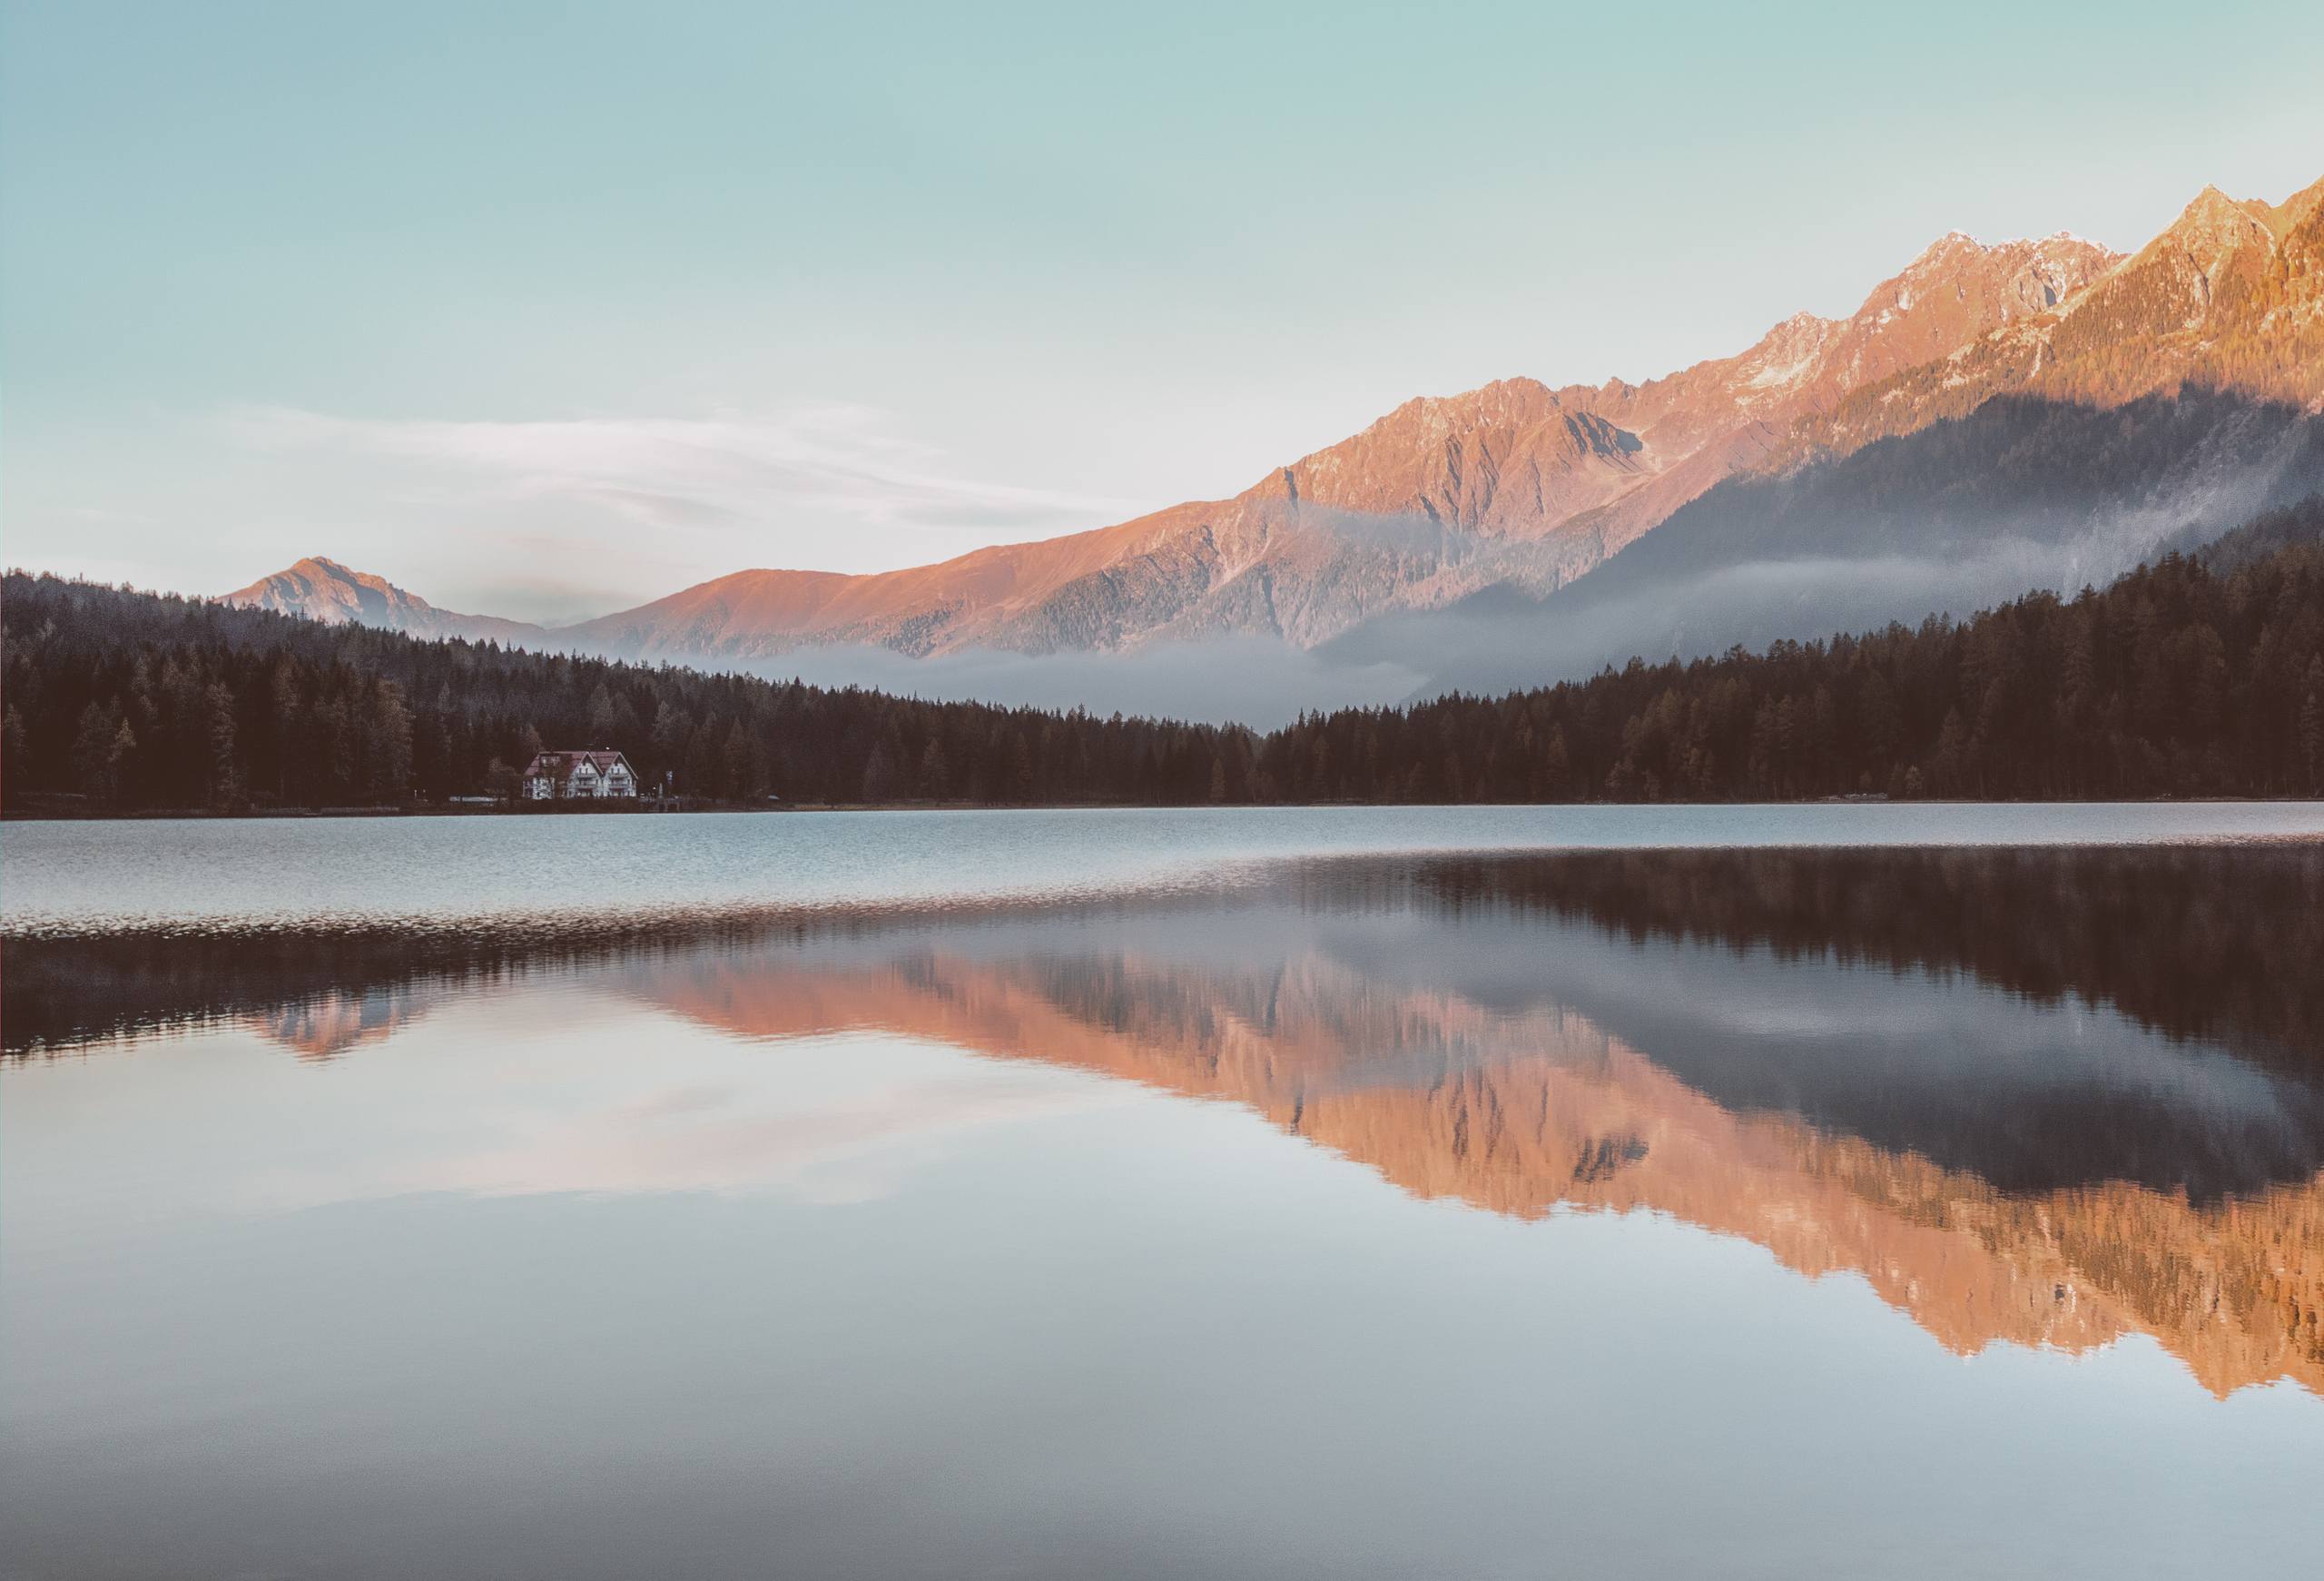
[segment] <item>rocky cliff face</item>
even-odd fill
[[[2279,204],[2236,201],[2207,187],[2161,235],[2045,311],[2018,317],[1965,341],[1956,350],[1866,382],[1838,403],[1825,420],[1802,424],[1785,448],[1787,461],[1808,461],[1967,413],[1999,394],[2110,406],[2190,384],[2312,410],[2324,397],[2324,181]]]
[[[1414,516],[1495,538],[1541,539],[1555,535],[1581,512],[1630,494],[1700,455],[1748,451],[1758,433],[1833,404],[1861,385],[1956,349],[1993,328],[2023,320],[2088,284],[2119,259],[2105,249],[2070,236],[1985,246],[1956,232],[1931,246],[1843,321],[1796,314],[1741,355],[1703,362],[1660,380],[1552,390],[1529,379],[1506,380],[1458,397],[1413,400],[1358,435],[1284,469],[1246,494],[1380,517]]]

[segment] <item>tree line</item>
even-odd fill
[[[1275,731],[960,703],[404,636],[14,571],[0,596],[0,791],[13,808],[73,804],[107,812],[372,805],[507,792],[542,746],[622,749],[645,782],[712,800],[997,805],[1757,800],[1847,795],[2034,799],[2324,795],[2324,499],[2257,520],[2197,558],[2172,556],[2070,598],[2038,592],[1983,614],[1683,662],[1644,663],[1522,693],[1312,714]]]
[[[2324,845],[2297,843],[2277,846],[1695,849],[1371,858],[1314,865],[1282,873],[1275,898],[1316,915],[1395,910],[1451,918],[1481,911],[1554,915],[1627,937],[1718,944],[1737,952],[1969,976],[2040,1003],[2110,1004],[2166,1037],[2227,1042],[2242,1057],[2324,1084]],[[21,1053],[148,1028],[283,1013],[328,993],[395,999],[424,984],[456,983],[524,967],[683,959],[711,951],[731,964],[779,964],[786,951],[819,951],[833,929],[857,937],[863,919],[772,906],[765,914],[660,913],[617,926],[531,916],[417,932],[386,921],[320,930],[175,933],[158,949],[153,930],[111,931],[101,936],[12,938],[0,989],[0,1053]],[[945,920],[897,916],[885,924],[927,940]]]
[[[1672,849],[1427,858],[1414,866],[1416,885],[1446,909],[1546,913],[1628,938],[1717,943],[1737,953],[1972,977],[2035,1003],[2110,1005],[2174,1041],[2209,1040],[2324,1085],[2324,845],[2301,842],[2276,845],[2203,845],[2169,846]]]

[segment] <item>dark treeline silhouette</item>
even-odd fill
[[[1575,852],[1481,857],[1341,858],[1304,863],[1209,894],[988,904],[972,908],[805,913],[783,909],[638,917],[576,914],[419,930],[383,922],[326,929],[191,932],[168,925],[95,935],[15,937],[0,983],[0,1048],[18,1055],[153,1029],[257,1016],[336,997],[381,1001],[532,972],[708,959],[744,960],[852,939],[901,941],[901,953],[1014,916],[1114,917],[1281,902],[1315,914],[1465,914],[1484,907],[1585,923],[1630,941],[1682,940],[1904,971],[1958,973],[2037,1002],[2110,1005],[2172,1040],[2209,1040],[2276,1069],[2324,1080],[2324,848],[2296,843],[2186,847],[1727,850]],[[1109,1025],[1123,1011],[1109,989],[1084,1008]]]
[[[5,788],[12,805],[69,795],[101,811],[371,805],[507,791],[539,746],[620,748],[652,786],[671,774],[681,792],[725,801],[962,802],[996,805],[1794,799],[1845,795],[2019,799],[2324,795],[2324,500],[2260,519],[2198,558],[2172,557],[2069,599],[2040,592],[1978,616],[1680,663],[1644,664],[1530,692],[1310,715],[1277,732],[952,703],[406,637],[76,582],[10,574],[5,594]]]
[[[1250,756],[1249,733],[1210,726],[902,698],[874,692],[513,650],[462,640],[438,641],[48,578],[10,574],[5,590],[5,787],[12,805],[61,792],[113,810],[369,805],[511,791],[531,754],[542,748],[608,747],[625,751],[649,787],[670,776],[680,794],[715,800],[934,801],[1009,805],[1092,801],[1187,803],[1207,800],[1215,766],[1225,756]]]
[[[2034,1003],[2108,1005],[2173,1040],[2213,1040],[2248,1057],[2324,1078],[2324,846],[2300,843],[2159,847],[1780,848],[1575,852],[1506,857],[1432,859],[1416,868],[1416,884],[1452,910],[1493,905],[1588,923],[1634,943],[1670,938],[1889,970],[1961,973]]]
[[[2304,841],[2199,847],[1695,850],[1576,853],[1432,864],[1420,878],[1448,906],[1583,922],[1626,946],[1674,938],[1709,948],[1872,968],[1846,987],[1816,972],[1787,990],[1782,968],[1753,963],[1751,991],[1705,969],[1698,952],[1660,953],[1620,993],[1604,988],[1619,973],[1561,978],[1575,1010],[1728,1111],[1777,1112],[1974,1174],[2003,1191],[2044,1191],[2117,1179],[2203,1203],[2313,1179],[2324,1165],[2324,984],[2310,965],[2324,949],[2324,851]],[[2108,1006],[2190,1048],[2185,1063],[2143,1052],[2098,1019],[1981,1014],[1951,996],[1942,1016],[1909,978],[1972,979],[2032,1004]],[[1820,1031],[1784,1013],[1809,1007]],[[2246,1064],[2222,1075],[2221,1050]]]

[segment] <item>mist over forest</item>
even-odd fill
[[[2171,550],[2191,552],[2253,518],[2324,490],[2324,424],[2295,406],[2192,389],[2112,409],[2024,398],[1998,398],[1965,417],[1874,443],[1839,460],[1721,483],[1587,574],[1540,596],[1505,581],[1440,608],[1384,614],[1312,648],[1259,635],[1158,638],[1118,650],[1024,652],[982,647],[913,657],[876,645],[803,646],[779,655],[711,661],[770,679],[867,687],[936,700],[1155,716],[1274,731],[1307,713],[1414,702],[1451,693],[1498,693],[1584,678],[1632,658],[1684,660],[1920,620],[1932,613],[1958,619],[2038,589],[2071,596]],[[1370,543],[1424,542],[1439,556],[1453,536],[1423,520],[1403,535],[1374,522]],[[619,657],[619,647],[581,648]]]
[[[503,649],[11,573],[0,611],[5,637],[5,793],[11,808],[105,813],[434,804],[457,795],[508,795],[535,752],[585,745],[626,752],[647,785],[671,780],[690,798],[724,803],[1053,805],[1773,800],[1851,795],[2052,799],[2319,794],[2324,771],[2324,496],[2259,519],[2192,558],[2177,553],[2071,599],[2037,590],[1962,623],[1941,618],[1690,661],[1632,662],[1590,677],[1492,697],[1456,693],[1403,707],[1307,711],[1279,729],[964,702]]]

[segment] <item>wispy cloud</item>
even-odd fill
[[[354,418],[281,407],[243,408],[229,414],[230,428],[243,443],[264,449],[332,451],[401,461],[438,475],[438,483],[474,501],[567,500],[662,529],[840,527],[1047,534],[1114,521],[1145,509],[1147,502],[975,480],[952,474],[938,451],[897,437],[875,410],[829,404],[770,415],[724,413],[707,419],[613,418],[519,421],[468,421]]]

